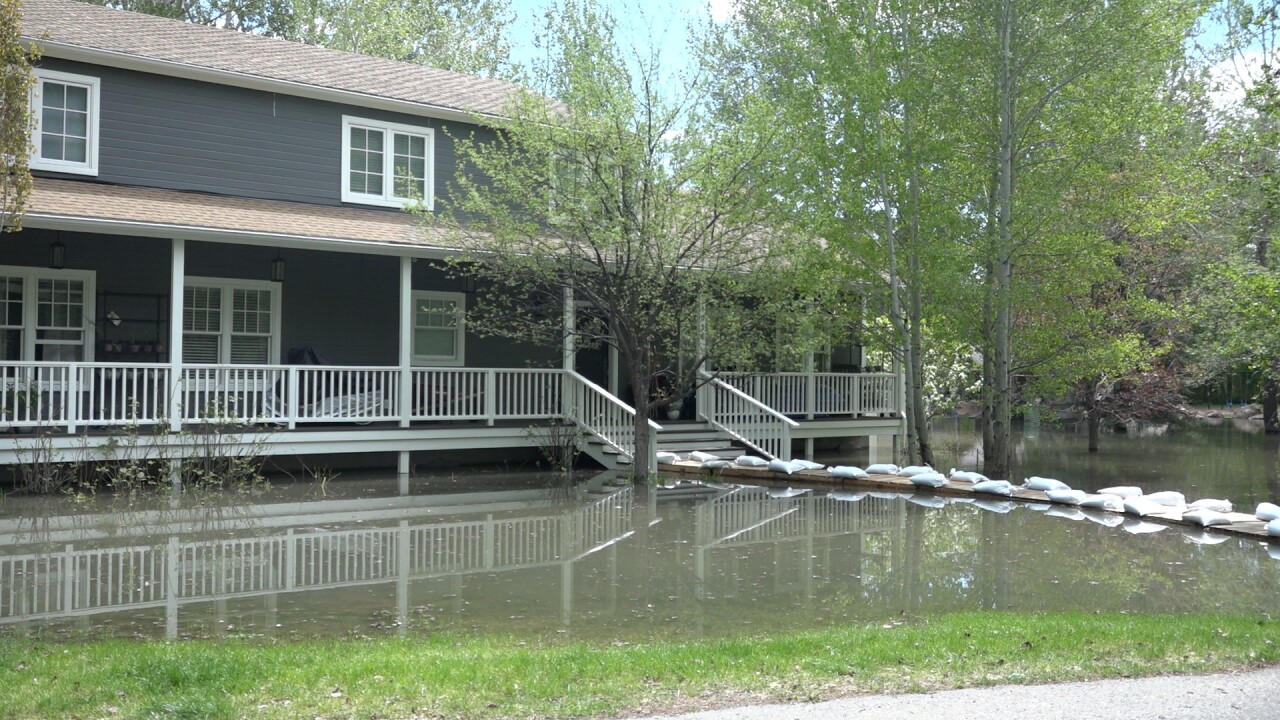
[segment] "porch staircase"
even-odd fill
[[[741,446],[735,445],[727,434],[702,421],[664,421],[657,438],[657,451],[677,452],[683,456],[693,451],[701,451],[729,458],[736,457],[744,452]],[[617,450],[594,437],[588,435],[581,446],[583,452],[606,468],[612,470],[630,468],[633,463]]]

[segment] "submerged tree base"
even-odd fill
[[[554,638],[435,636],[427,638],[274,641],[266,640],[52,643],[23,637],[0,641],[0,678],[8,718],[80,717],[291,718],[600,716],[632,711],[652,712],[767,701],[814,701],[858,694],[925,691],[963,687],[1218,671],[1280,662],[1275,640],[1280,621],[1264,616],[1182,615],[1135,616],[1116,614],[976,612],[771,636],[635,643],[590,644]]]

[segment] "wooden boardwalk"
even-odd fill
[[[840,487],[913,494],[1050,504],[1065,508],[1073,508],[1077,506],[1053,502],[1044,492],[1015,487],[1011,496],[974,492],[972,485],[949,480],[945,486],[934,488],[914,484],[907,478],[894,475],[871,475],[866,479],[854,479],[834,477],[825,470],[807,470],[789,474],[773,471],[763,467],[734,466],[716,469],[704,469],[697,461],[682,461],[675,463],[660,463],[659,473],[700,476],[750,484],[758,483],[818,488]],[[1226,514],[1232,521],[1228,524],[1202,528],[1207,531],[1250,537],[1280,546],[1280,537],[1268,536],[1265,530],[1266,522],[1246,513],[1234,512]],[[1088,509],[1124,517],[1174,526],[1201,528],[1198,524],[1183,519],[1181,509],[1171,507],[1166,511],[1142,516],[1093,508]]]

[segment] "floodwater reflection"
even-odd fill
[[[758,487],[705,487],[681,483],[673,489],[601,485],[572,494],[543,489],[263,504],[213,512],[207,509],[79,514],[31,519],[0,518],[0,632],[59,637],[114,635],[130,637],[315,636],[492,632],[536,636],[554,633],[621,641],[658,636],[721,636],[868,622],[899,615],[982,609],[1119,611],[1141,613],[1268,610],[1275,607],[1280,574],[1275,548],[1253,540],[1134,521],[1096,512],[1055,513],[1008,501],[942,502],[937,497],[815,490],[789,497]]]

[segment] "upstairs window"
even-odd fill
[[[99,78],[39,69],[35,69],[36,82],[33,88],[31,101],[34,123],[32,137],[33,151],[29,162],[31,169],[96,176],[98,172]]]
[[[431,129],[343,116],[342,201],[347,202],[395,207],[403,207],[416,203],[428,209],[433,209],[433,133]]]

